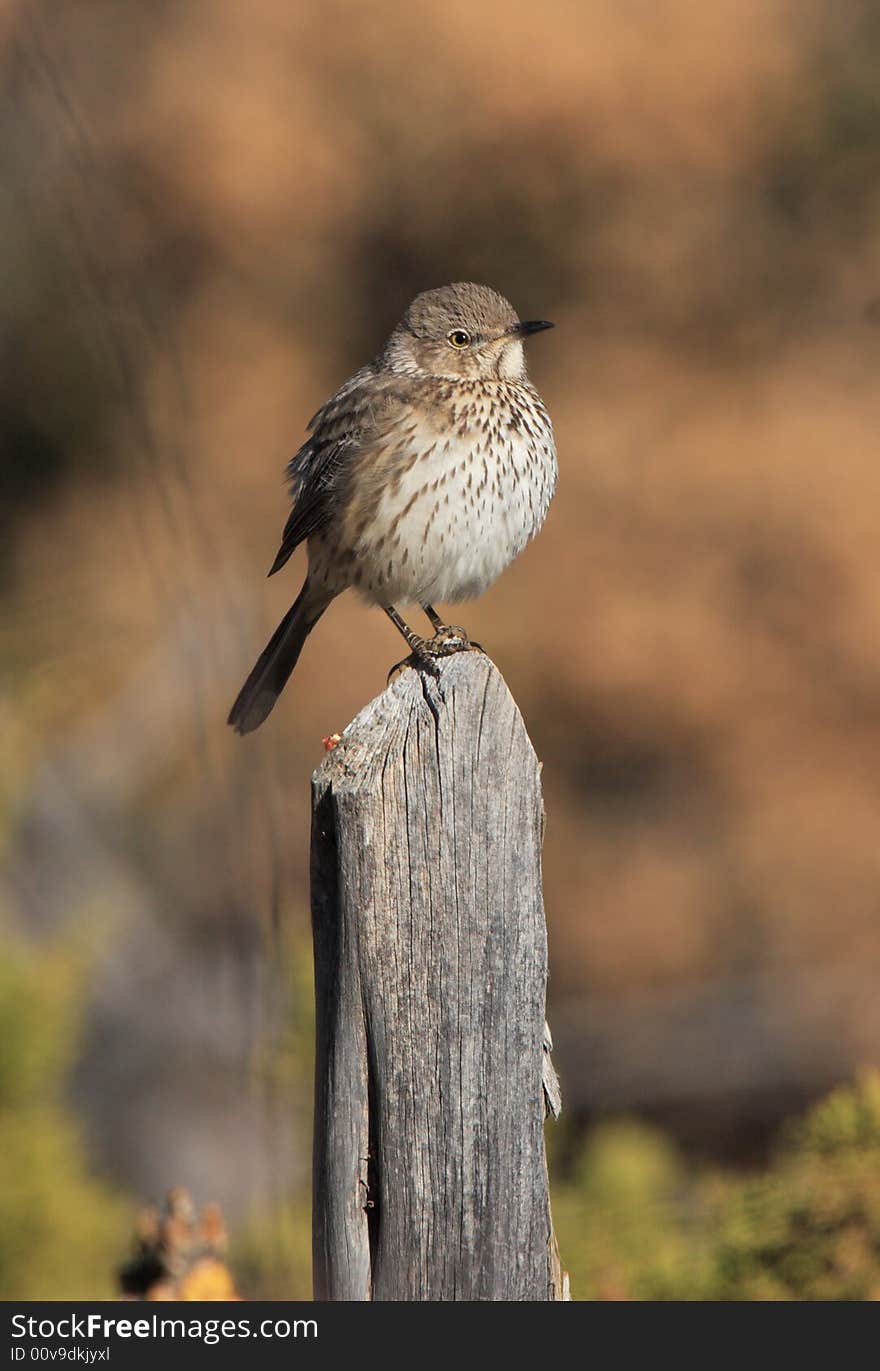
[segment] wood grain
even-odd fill
[[[359,714],[313,777],[312,900],[315,947],[317,1026],[313,1241],[315,1298],[334,1300],[545,1300],[564,1297],[551,1223],[543,1133],[546,1099],[556,1098],[545,1023],[546,935],[541,882],[542,807],[539,766],[519,712],[496,667],[476,652],[442,660],[435,680],[409,669]]]

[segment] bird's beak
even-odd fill
[[[531,321],[521,321],[512,327],[509,331],[516,336],[524,337],[555,327],[552,322],[544,320],[533,320]]]

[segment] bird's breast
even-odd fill
[[[353,470],[345,515],[334,535],[350,563],[352,583],[369,599],[383,604],[453,602],[478,596],[491,584],[542,525],[555,487],[557,470],[552,428],[542,402],[528,386],[465,388],[452,386],[438,391],[434,405],[408,414],[373,454],[364,454]]]

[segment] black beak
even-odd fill
[[[554,327],[552,322],[544,320],[534,320],[530,321],[522,321],[512,327],[510,331],[513,334],[521,337],[525,337]]]

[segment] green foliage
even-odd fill
[[[672,1144],[659,1131],[631,1121],[601,1124],[591,1132],[568,1182],[552,1188],[553,1215],[564,1265],[570,1274],[573,1299],[644,1299],[677,1297],[683,1288],[692,1291],[690,1298],[699,1298],[699,1250],[706,1238],[689,1222],[689,1210],[695,1198],[689,1191],[686,1171]]]
[[[63,1098],[64,1085],[76,1044],[82,977],[69,948],[27,951],[7,936],[0,966],[0,1281],[0,1300],[106,1298],[115,1294],[113,1274],[118,1254],[126,1249],[128,1223],[124,1206],[109,1190],[89,1176],[82,1144]]]
[[[715,1256],[717,1298],[855,1300],[880,1299],[880,1074],[866,1074],[855,1087],[839,1089],[790,1130],[775,1165],[763,1176],[733,1188],[723,1209]]]
[[[601,1125],[591,1134],[570,1176],[553,1191],[554,1214],[564,1263],[570,1271],[574,1298],[599,1299],[857,1300],[880,1299],[880,1074],[868,1073],[853,1086],[841,1088],[786,1131],[773,1163],[760,1175],[711,1174],[690,1176],[669,1142],[657,1131],[632,1123]]]
[[[860,1149],[868,1149],[873,1160],[877,1160],[876,1151],[880,1146],[880,1072],[865,1072],[855,1088],[844,1087],[836,1090],[808,1114],[805,1119],[792,1125],[789,1131],[789,1148],[796,1153],[829,1156],[847,1155]]]
[[[282,1207],[277,1212],[258,1217],[233,1238],[230,1255],[230,1264],[243,1297],[250,1300],[310,1300],[312,1296],[311,1240],[310,1207],[308,1196],[303,1194]]]

